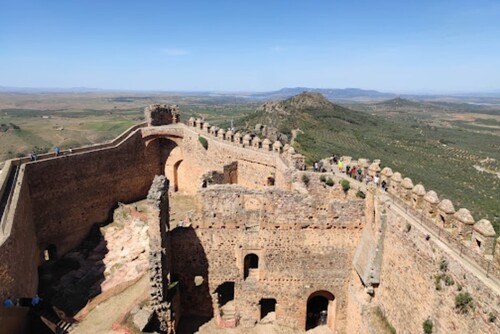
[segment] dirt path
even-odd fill
[[[84,320],[78,324],[76,328],[72,332],[72,334],[85,334],[89,333],[98,334],[117,334],[122,332],[112,330],[112,326],[114,322],[119,321],[122,316],[137,303],[137,300],[142,296],[147,295],[149,286],[149,279],[148,275],[144,275],[138,282],[131,286],[121,293],[112,297],[100,304],[90,312]]]

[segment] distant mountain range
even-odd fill
[[[356,88],[335,89],[331,89],[299,87],[293,88],[285,88],[275,91],[253,94],[249,96],[251,97],[259,99],[284,99],[305,92],[321,93],[325,98],[330,100],[347,99],[360,98],[364,97],[369,98],[393,98],[398,95],[391,93],[385,93],[374,90],[367,90]]]
[[[20,87],[0,86],[0,93],[34,94],[77,93],[106,93],[119,94],[123,93],[132,94],[148,94],[178,96],[216,97],[229,98],[240,98],[258,100],[282,100],[306,92],[320,93],[327,99],[331,101],[342,102],[367,102],[382,101],[401,97],[411,100],[424,100],[429,101],[436,100],[452,102],[468,102],[485,104],[489,103],[497,105],[500,103],[500,90],[496,90],[488,92],[445,94],[400,94],[355,88],[313,88],[305,87],[283,88],[279,90],[266,92],[208,91],[177,91],[145,90],[105,89],[86,87],[56,88]]]

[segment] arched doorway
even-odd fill
[[[249,276],[256,277],[258,276],[258,271],[259,259],[257,255],[253,253],[252,253],[245,255],[244,262],[244,279],[247,279]]]
[[[322,325],[326,325],[333,330],[334,321],[335,315],[335,299],[334,295],[327,291],[317,291],[311,294],[307,300],[306,323],[305,329],[308,330],[316,327]]]
[[[173,167],[173,188],[174,192],[180,191],[179,190],[179,168],[183,160],[180,160],[176,162]]]

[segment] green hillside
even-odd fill
[[[478,129],[452,125],[440,127],[432,125],[424,119],[405,115],[398,117],[373,114],[352,110],[333,104],[316,93],[303,93],[286,100],[267,103],[258,108],[256,112],[242,119],[251,129],[258,123],[276,128],[290,136],[293,129],[301,129],[294,143],[295,148],[306,156],[309,162],[335,154],[374,159],[380,158],[383,166],[389,166],[395,171],[399,171],[405,176],[411,177],[415,184],[421,183],[429,190],[436,190],[441,198],[448,198],[452,200],[457,210],[461,207],[469,208],[476,219],[487,218],[494,224],[496,230],[500,233],[499,203],[500,179],[494,172],[500,172],[500,130],[476,131]],[[479,171],[482,167],[486,171]]]

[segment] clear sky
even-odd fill
[[[388,0],[324,0],[279,1],[267,0],[226,1],[206,0],[201,1],[105,0],[0,0],[0,86],[35,87],[89,87],[109,89],[170,90],[262,91],[299,86],[326,88],[354,87],[396,92],[448,92],[500,90],[500,0]]]

